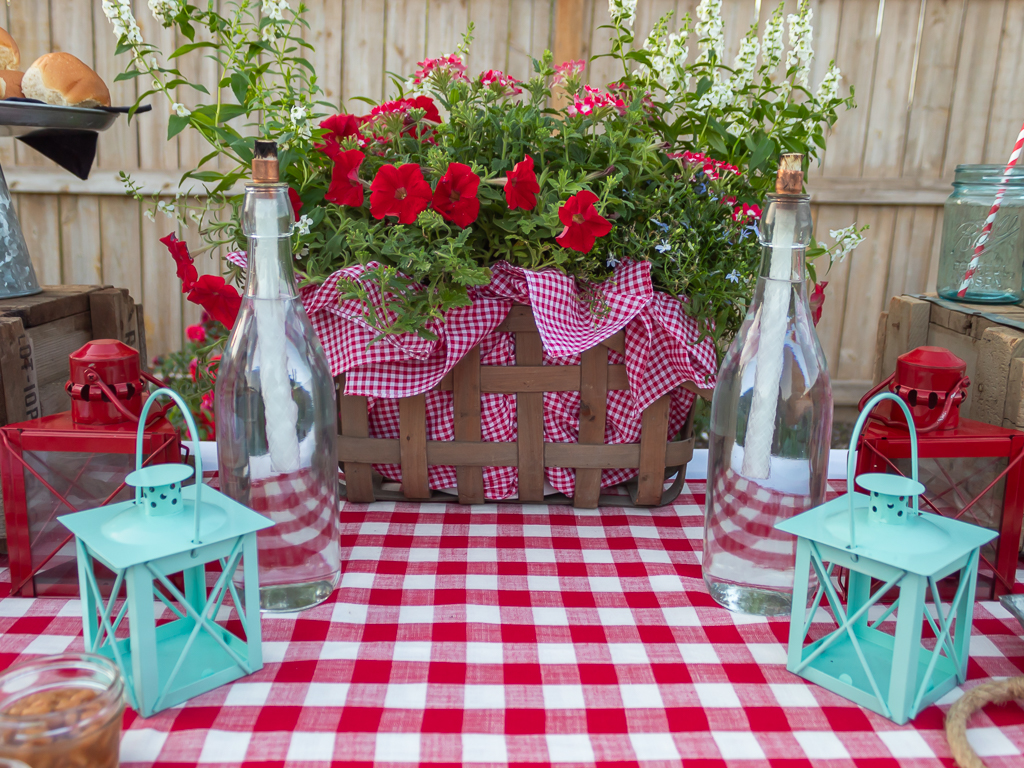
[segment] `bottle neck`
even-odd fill
[[[287,184],[255,184],[247,186],[243,214],[244,231],[248,236],[248,271],[245,292],[246,297],[260,299],[275,299],[296,297],[296,292],[292,258],[291,223],[293,219],[287,193]]]
[[[768,195],[761,225],[760,240],[762,247],[761,277],[772,280],[779,280],[802,284],[806,280],[805,255],[810,239],[812,222],[809,197],[805,195],[776,195]]]

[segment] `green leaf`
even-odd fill
[[[757,146],[750,157],[749,164],[750,168],[756,170],[775,152],[775,144],[770,137],[765,137]]]
[[[704,75],[699,81],[695,93],[696,100],[703,96],[710,89],[712,85],[711,79]]]
[[[114,82],[119,82],[133,79],[138,77],[142,75],[143,73],[137,70],[131,70],[119,74],[115,77]]]
[[[168,129],[167,140],[171,139],[183,131],[190,123],[190,117],[181,117],[177,115],[170,115],[168,122]]]
[[[174,59],[187,54],[195,50],[203,48],[209,48],[218,49],[217,45],[208,41],[202,41],[204,42],[189,43],[181,46],[172,53],[168,58],[170,59]]]
[[[239,104],[245,104],[247,101],[247,97],[249,86],[249,81],[244,74],[235,71],[230,78],[230,85],[232,92]]]

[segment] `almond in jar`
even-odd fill
[[[123,680],[116,666],[104,657],[92,654],[69,653],[60,655],[43,657],[12,667],[0,674],[0,768],[4,766],[4,758],[20,761],[34,768],[117,768],[119,761],[119,746],[125,702]]]

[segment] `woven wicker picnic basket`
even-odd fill
[[[474,347],[439,384],[437,389],[453,392],[455,441],[428,441],[424,394],[399,399],[400,439],[369,438],[367,398],[343,395],[343,382],[339,380],[339,460],[344,470],[346,499],[364,504],[377,500],[437,501],[476,504],[485,502],[482,468],[490,466],[515,466],[518,470],[518,497],[508,503],[572,504],[580,508],[593,508],[601,504],[620,506],[657,506],[671,503],[682,490],[686,466],[693,454],[692,413],[677,439],[668,439],[670,395],[663,396],[643,411],[641,437],[638,443],[609,445],[604,444],[607,392],[629,389],[625,365],[608,365],[608,348],[623,353],[625,340],[621,331],[583,352],[579,366],[542,366],[542,343],[530,307],[516,304],[495,332],[515,334],[516,366],[481,365],[479,347]],[[580,391],[582,397],[578,443],[543,442],[543,392]],[[516,394],[518,437],[516,442],[481,442],[481,397],[482,393]],[[563,467],[576,469],[575,496],[544,495],[544,468]],[[612,468],[638,468],[638,478],[625,486],[628,495],[601,495],[601,470]],[[427,472],[430,465],[455,465],[457,474],[457,496],[429,489]],[[371,470],[373,464],[400,464],[403,481],[400,491],[382,490],[382,478]],[[665,489],[665,481],[675,475],[672,487]]]

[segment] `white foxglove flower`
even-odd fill
[[[164,26],[168,26],[176,15],[182,10],[180,0],[148,0],[148,6],[154,18]]]
[[[812,46],[813,30],[812,25],[813,11],[809,4],[809,0],[801,0],[798,10],[798,14],[788,16],[790,49],[787,53],[787,69],[796,67],[795,79],[797,84],[803,87],[807,87],[810,73],[810,68],[814,55]]]
[[[632,27],[635,21],[637,4],[637,0],[609,0],[609,14],[613,23],[622,25]]]
[[[310,228],[312,224],[312,219],[308,216],[304,215],[294,224],[294,229],[300,236],[304,236],[310,234]]]
[[[835,242],[833,247],[832,260],[841,262],[864,241],[864,237],[858,229],[856,223],[838,230],[830,230],[829,234]]]
[[[143,213],[146,218],[150,221],[154,223],[156,219],[153,211],[147,208]]]
[[[816,96],[817,101],[823,104],[828,102],[837,98],[841,74],[840,70],[833,61],[830,65],[818,88]]]
[[[766,24],[761,49],[762,62],[770,74],[774,73],[781,62],[784,47],[783,43],[784,21],[783,7],[781,3],[769,18]]]
[[[157,210],[170,218],[176,218],[176,209],[172,203],[165,201],[159,201],[157,204]]]
[[[697,10],[697,21],[695,31],[700,43],[701,54],[698,58],[698,63],[709,60],[708,53],[713,50],[720,60],[724,49],[724,37],[722,13],[722,0],[701,0]]]
[[[262,9],[263,15],[275,21],[283,21],[285,9],[290,9],[289,0],[262,0]]]
[[[191,111],[182,104],[176,102],[172,104],[171,110],[179,117],[184,118],[191,116]]]
[[[133,14],[130,0],[103,0],[101,6],[104,13],[112,25],[115,35],[119,40],[123,38],[129,43],[135,45],[142,43],[141,31]]]
[[[731,79],[731,86],[734,91],[740,91],[752,84],[758,56],[760,51],[760,43],[757,36],[756,26],[749,31],[742,41],[740,48],[734,62],[734,73]]]

